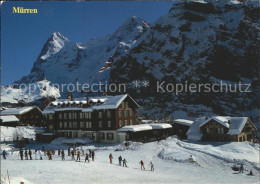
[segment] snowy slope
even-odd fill
[[[21,126],[15,127],[11,127],[1,126],[1,141],[12,141],[12,140],[17,138],[17,135],[20,138],[25,137],[23,138],[35,139],[35,130],[38,128],[34,127]]]
[[[42,161],[38,160],[28,161],[19,161],[17,151],[7,157],[7,160],[3,160],[2,171],[8,169],[10,173],[10,177],[15,178],[19,177],[25,179],[34,184],[43,183],[62,183],[66,184],[73,183],[125,183],[129,184],[140,183],[163,183],[161,184],[170,183],[211,183],[220,184],[224,183],[231,184],[254,184],[259,183],[259,176],[258,172],[260,168],[258,163],[259,161],[258,153],[260,148],[255,145],[244,143],[221,144],[217,143],[205,144],[201,145],[196,142],[183,142],[173,137],[159,142],[153,142],[145,144],[137,143],[131,143],[129,149],[125,149],[124,145],[91,145],[82,147],[85,153],[89,149],[95,149],[96,157],[94,162],[90,160],[90,163],[78,162],[73,161],[67,155],[67,146],[59,147],[61,149],[65,149],[66,157],[66,161],[61,161],[61,157],[56,154],[51,162],[44,156]],[[232,161],[233,157],[234,158],[244,163],[245,172],[242,174],[233,174],[237,172],[231,171]],[[127,160],[128,169],[118,166],[118,158],[120,155]],[[139,163],[142,159],[145,164],[146,171],[141,171]],[[154,163],[155,171],[153,172],[149,171],[149,164],[150,160]],[[111,152],[113,156],[113,164],[109,164],[108,156]],[[197,162],[191,163],[187,161],[191,154]],[[29,148],[41,148],[43,144],[27,146]],[[249,169],[252,169],[255,176],[247,176]],[[45,144],[45,149],[54,149],[56,148]],[[6,176],[6,173],[2,172],[2,177]],[[84,160],[83,155],[80,159]],[[81,147],[76,148],[81,150]]]

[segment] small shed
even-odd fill
[[[1,126],[14,127],[15,127],[19,124],[19,120],[16,116],[12,115],[7,115],[9,116],[0,116],[1,122]]]

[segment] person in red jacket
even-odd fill
[[[110,154],[109,156],[110,164],[112,164],[112,161],[113,157],[111,153]]]
[[[141,171],[142,169],[145,170],[144,163],[141,159],[140,163],[141,165]]]

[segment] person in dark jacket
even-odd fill
[[[75,160],[74,154],[74,150],[71,150],[71,156],[72,160]]]
[[[29,153],[30,160],[32,160],[32,151],[29,149],[28,155]]]
[[[65,153],[63,149],[61,152],[62,160],[65,160]]]
[[[2,155],[3,153],[3,158],[6,159],[6,157],[7,153],[4,149],[3,151]]]
[[[239,173],[241,173],[242,171],[242,174],[244,170],[243,165],[242,163],[239,169]]]
[[[23,151],[24,150],[20,149],[20,157],[22,161],[23,159]]]
[[[95,153],[94,151],[91,152],[92,156],[92,161],[94,161]]]
[[[141,165],[141,171],[142,169],[145,170],[144,163],[142,160],[139,162]]]
[[[68,156],[70,156],[71,150],[70,152],[70,147],[68,147]]]
[[[119,166],[121,166],[122,159],[121,154],[118,158],[119,162]]]
[[[85,163],[87,160],[89,164],[89,155],[87,153],[85,157]]]
[[[26,148],[24,155],[25,153],[25,159],[28,160],[28,153]]]
[[[126,162],[127,162],[125,158],[123,160],[123,167],[127,167]]]

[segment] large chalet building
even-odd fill
[[[97,142],[120,142],[124,141],[125,137],[118,134],[117,129],[118,129],[124,126],[132,125],[136,125],[136,109],[138,108],[138,104],[128,95],[119,95],[113,96],[90,97],[75,99],[67,98],[69,99],[59,99],[51,103],[44,109],[43,114],[46,121],[48,125],[48,129],[49,133],[54,133],[57,137],[80,138],[90,138]]]

